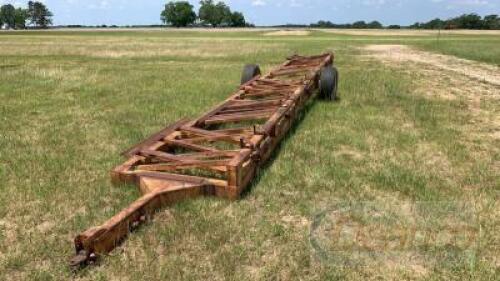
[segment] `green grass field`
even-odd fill
[[[364,53],[363,46],[371,44],[405,44],[420,49],[500,65],[500,37],[492,35],[451,35],[441,37],[439,43],[434,36],[354,36],[315,31],[305,36],[265,36],[266,31],[248,32],[155,31],[57,32],[0,32],[0,280],[276,280],[497,280],[500,273],[499,245],[500,137],[500,89],[496,86],[443,72],[438,80],[413,64],[392,66]],[[73,253],[72,238],[83,230],[103,222],[138,197],[140,193],[133,187],[112,187],[108,171],[123,161],[120,152],[167,125],[185,117],[195,117],[225,98],[236,89],[244,63],[259,63],[265,72],[280,63],[291,53],[316,54],[333,49],[341,75],[340,102],[315,101],[308,106],[306,112],[243,198],[235,203],[212,198],[190,201],[162,210],[153,221],[135,233],[119,248],[103,259],[101,265],[72,274],[66,262]],[[405,262],[378,257],[356,266],[340,266],[317,257],[310,243],[310,229],[314,216],[338,202],[367,202],[414,205],[418,202],[464,202],[477,208],[477,221],[482,228],[478,247],[453,262],[420,258]],[[450,250],[444,246],[433,250],[440,253]],[[442,98],[441,91],[455,98]]]

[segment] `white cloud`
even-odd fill
[[[251,5],[254,6],[266,6],[267,4],[265,0],[252,0],[252,1]]]
[[[289,7],[302,7],[303,5],[304,4],[300,3],[296,0],[291,0],[289,5],[291,6]]]
[[[447,0],[431,0],[431,2],[436,3],[443,3],[448,5],[449,6],[485,6],[490,4],[490,1],[486,0],[453,0],[455,1]]]
[[[380,6],[385,4],[387,2],[384,0],[364,0],[363,3],[364,5],[369,6]]]
[[[488,5],[489,3],[489,1],[485,0],[456,0],[458,1],[453,1],[450,4],[466,6],[481,6]]]
[[[88,5],[89,10],[90,9],[105,10],[109,8],[110,8],[109,2],[106,0],[102,0],[97,3]]]

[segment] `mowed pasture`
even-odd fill
[[[500,110],[500,85],[496,83],[500,61],[500,37],[496,34],[408,34],[354,34],[317,31],[281,32],[263,30],[249,31],[206,32],[202,30],[116,30],[106,31],[0,32],[0,280],[403,280],[497,280],[499,272]],[[68,258],[74,254],[72,239],[80,232],[103,222],[137,198],[140,192],[133,186],[112,187],[108,171],[123,161],[120,152],[169,124],[185,117],[195,117],[224,99],[237,88],[244,63],[259,63],[264,72],[281,63],[290,54],[315,54],[334,50],[341,77],[340,100],[334,103],[317,100],[310,103],[299,121],[241,200],[234,202],[208,198],[185,202],[161,210],[152,222],[142,227],[98,265],[75,273],[68,268]],[[392,209],[406,220],[412,220],[404,209],[426,202],[439,206],[441,202],[462,202],[474,209],[474,220],[481,227],[475,246],[453,260],[437,257],[458,246],[444,244],[429,250],[431,255],[425,256],[418,250],[400,252],[406,259],[379,255],[344,265],[322,258],[311,244],[311,231],[316,215],[330,209],[336,202],[370,202]],[[392,47],[373,47],[373,45],[407,45],[395,56]],[[487,80],[470,74],[478,71],[491,77]]]

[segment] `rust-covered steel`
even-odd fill
[[[138,185],[143,196],[99,227],[92,228],[78,235],[75,239],[76,255],[70,261],[72,266],[84,265],[113,250],[130,232],[149,219],[158,209],[183,200],[203,196],[215,196],[227,198],[232,200],[237,199],[252,180],[258,168],[268,159],[279,142],[284,137],[299,113],[318,87],[321,70],[333,64],[333,53],[326,53],[321,55],[307,57],[295,55],[265,76],[257,76],[240,86],[233,95],[195,120],[182,120],[170,126],[123,153],[128,158],[125,162],[112,170],[111,175],[113,183],[132,183]]]

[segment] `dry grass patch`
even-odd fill
[[[405,45],[368,45],[364,50],[381,59],[390,61],[394,63],[409,62],[424,64],[429,64],[440,69],[457,73],[482,82],[486,82],[496,86],[500,86],[500,67],[495,66],[459,58],[452,56],[436,54],[413,49]]]
[[[500,133],[500,68],[495,66],[445,55],[440,55],[416,50],[410,47],[402,45],[369,45],[363,49],[368,57],[379,60],[392,67],[412,77],[413,81],[414,93],[429,98],[464,103],[469,122],[454,124],[453,128],[461,132],[463,137],[460,142],[469,148],[470,153],[479,159],[490,159],[491,165],[487,168],[500,173],[500,164],[493,159],[500,153],[500,147],[498,143]],[[464,177],[469,176],[471,163],[465,163],[458,174],[450,171],[446,172],[451,166],[441,160],[442,153],[437,154],[428,152],[429,146],[421,146],[424,155],[441,155],[436,158],[432,157],[425,160],[424,165],[438,166],[432,170],[444,172],[449,177],[460,175]],[[430,151],[438,152],[434,148]]]
[[[226,40],[219,41],[218,39],[206,40],[177,40],[152,38],[141,40],[136,39],[116,38],[111,39],[107,38],[83,41],[65,40],[62,36],[52,41],[28,42],[19,41],[13,42],[8,41],[0,42],[0,56],[15,56],[26,55],[30,56],[34,55],[39,56],[84,56],[98,58],[149,58],[165,56],[176,57],[201,58],[221,58],[230,56],[254,54],[260,52],[264,52],[271,49],[279,49],[284,47],[284,44],[278,43],[274,43],[263,45],[257,45],[250,42],[233,42]]]
[[[364,48],[369,57],[377,59],[397,69],[418,78],[414,80],[415,92],[432,97],[438,97],[447,100],[451,100],[466,99],[469,110],[475,115],[488,114],[488,110],[492,113],[496,113],[495,108],[484,109],[484,103],[496,103],[500,101],[500,68],[495,66],[457,58],[452,56],[440,55],[416,50],[404,45],[370,45]]]
[[[280,31],[276,31],[265,33],[264,36],[308,36],[310,33],[310,31],[304,30],[278,30]]]
[[[338,157],[343,157],[349,159],[351,159],[357,161],[362,160],[364,157],[362,153],[348,146],[343,145],[335,152],[335,156]]]

